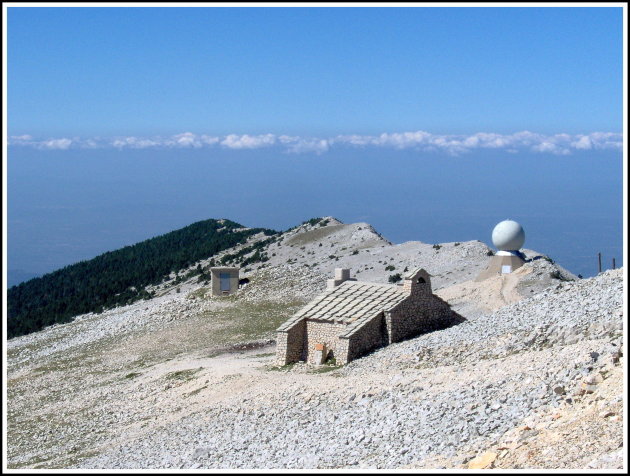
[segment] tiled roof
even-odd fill
[[[327,291],[316,298],[301,309],[277,330],[286,330],[297,321],[307,318],[340,323],[357,325],[366,318],[371,318],[382,311],[389,309],[406,299],[410,295],[403,290],[402,286],[353,281],[346,281],[335,288]]]

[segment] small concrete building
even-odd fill
[[[212,296],[225,296],[233,294],[239,289],[239,267],[210,267],[211,275]]]
[[[486,279],[511,273],[522,266],[525,262],[523,256],[520,252],[512,252],[498,251],[489,261],[488,265],[474,280],[478,282]]]
[[[451,310],[447,303],[432,293],[430,276],[424,269],[418,268],[405,276],[402,284],[394,285],[363,282],[351,278],[348,269],[336,269],[334,279],[328,281],[328,289],[300,310],[277,329],[276,364],[283,365],[303,360],[309,363],[318,365],[334,357],[337,364],[344,364],[374,349],[409,338],[424,332],[449,326],[464,319]]]

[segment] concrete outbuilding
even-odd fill
[[[233,294],[239,289],[239,267],[210,267],[211,275],[211,280],[212,296],[225,296]]]

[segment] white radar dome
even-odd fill
[[[517,251],[523,246],[525,239],[525,234],[523,228],[518,222],[511,220],[504,220],[496,225],[492,233],[492,242],[497,249],[503,251]]]

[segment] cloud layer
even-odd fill
[[[378,135],[340,135],[329,138],[322,138],[267,134],[254,135],[244,134],[231,134],[224,136],[216,136],[186,132],[170,136],[139,137],[131,136],[108,138],[59,138],[37,139],[29,135],[9,136],[8,146],[22,146],[45,150],[112,148],[120,149],[181,148],[218,148],[238,150],[275,147],[287,153],[297,154],[304,153],[322,154],[333,148],[370,148],[410,149],[429,152],[440,152],[450,155],[460,155],[474,150],[485,149],[505,150],[510,153],[529,151],[562,155],[568,155],[575,151],[611,149],[621,150],[623,146],[622,133],[596,132],[585,134],[561,134],[547,135],[524,131],[511,134],[504,134],[480,132],[472,135],[445,135],[435,134],[424,131],[385,133]]]

